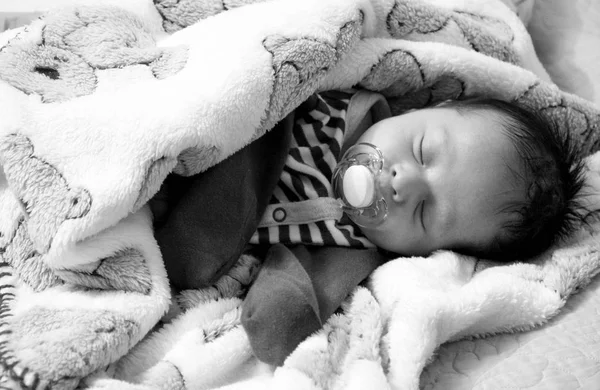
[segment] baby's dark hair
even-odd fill
[[[551,120],[532,110],[528,110],[516,104],[492,99],[473,99],[469,100],[448,102],[445,106],[455,108],[460,114],[493,112],[499,114],[499,121],[521,159],[519,168],[510,167],[513,174],[525,184],[525,197],[518,201],[511,201],[501,209],[499,213],[508,213],[510,217],[494,241],[484,248],[465,248],[462,252],[468,254],[495,260],[521,260],[537,255],[573,232],[584,220],[589,213],[584,209],[581,196],[581,190],[584,185],[584,167],[581,154],[575,146],[567,131],[560,132],[557,125]]]

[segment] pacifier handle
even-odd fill
[[[355,165],[348,167],[343,178],[343,193],[349,205],[356,208],[363,208],[373,204],[375,193],[375,183],[373,175],[368,167],[361,165]]]

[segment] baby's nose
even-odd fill
[[[399,164],[395,164],[390,169],[390,185],[392,194],[391,194],[393,201],[400,203],[410,203],[421,200],[425,197],[428,190],[428,186],[422,171],[418,167],[402,166]]]

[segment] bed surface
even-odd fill
[[[597,279],[583,291],[570,298],[560,314],[554,318],[546,325],[530,332],[495,336],[476,340],[465,340],[444,345],[439,349],[437,357],[424,371],[421,377],[422,388],[427,390],[468,389],[542,389],[547,390],[600,389],[600,278]]]

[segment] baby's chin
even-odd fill
[[[381,232],[377,231],[373,229],[365,228],[360,228],[365,237],[372,243],[379,248],[391,252],[397,252],[397,248],[396,245],[391,245],[391,243],[387,240],[383,238]]]
[[[412,242],[402,242],[396,238],[393,240],[386,236],[380,231],[374,230],[376,229],[361,228],[363,235],[376,246],[380,249],[394,254],[398,257],[429,256],[434,250],[427,248],[416,248]]]

